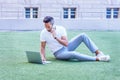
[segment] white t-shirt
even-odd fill
[[[57,51],[58,50],[63,47],[63,45],[59,43],[56,39],[53,38],[52,34],[45,29],[44,28],[41,32],[40,37],[40,41],[43,42],[44,40],[53,53]],[[67,34],[65,28],[61,26],[53,26],[57,29],[55,29],[56,35],[57,38],[61,38],[61,36],[67,36]]]

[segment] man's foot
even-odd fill
[[[96,57],[105,56],[103,52],[101,50],[96,56]]]
[[[42,61],[42,64],[47,64],[51,63],[51,61]]]
[[[108,55],[104,55],[106,56],[102,56],[98,57],[99,61],[103,61],[107,62],[110,61],[110,56]]]

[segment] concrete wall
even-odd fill
[[[120,26],[119,28],[120,22],[120,14],[118,19],[106,19],[106,8],[110,7],[113,8],[115,7],[120,8],[120,0],[0,0],[0,30],[40,30],[45,27],[44,26],[42,22],[43,17],[44,17],[47,15],[53,16],[55,19],[56,24],[65,26],[66,28],[71,29],[81,29],[98,30],[120,30]],[[38,7],[39,9],[39,14],[37,19],[26,19],[25,16],[25,7]],[[64,19],[63,16],[63,8],[65,7],[75,7],[77,8],[76,17],[75,19]]]
[[[65,20],[55,19],[55,24],[64,26],[65,27],[68,29],[75,29],[90,30],[120,30],[120,21],[119,19],[111,20],[105,19],[103,20],[104,19],[100,20],[102,19],[95,20],[97,19],[87,20],[83,19],[75,20]],[[44,23],[43,25],[42,19],[30,19],[32,20],[28,19],[3,19],[1,20],[0,21],[0,30],[40,30],[44,28]]]
[[[66,7],[75,7],[77,8],[76,17],[77,19],[90,18],[106,18],[106,8],[109,7],[120,7],[120,1],[118,0],[0,0],[0,19],[25,19],[25,7],[38,7],[39,9],[38,18],[42,18],[46,16],[46,15],[50,15],[54,17],[59,19],[63,18],[63,8]]]

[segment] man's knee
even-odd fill
[[[87,37],[88,37],[86,33],[81,33],[80,35],[82,38]]]
[[[84,33],[81,33],[81,36],[86,36],[88,34]]]

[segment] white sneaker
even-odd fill
[[[107,62],[110,61],[110,56],[108,55],[104,55],[106,56],[102,56],[98,57],[99,61],[103,61]]]
[[[98,53],[96,57],[105,56],[103,52],[101,50],[99,54]]]
[[[47,64],[51,63],[51,61],[42,61],[42,64]]]

